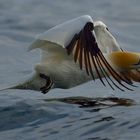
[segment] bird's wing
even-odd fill
[[[49,41],[37,39],[37,40],[34,41],[31,45],[29,49],[30,51],[32,47],[33,48],[40,48],[41,50],[41,63],[44,63],[48,61],[49,60],[53,60],[51,59],[58,57],[56,58],[60,57],[64,59],[66,59],[68,56],[66,53],[65,49],[60,45]]]
[[[78,62],[82,71],[82,69],[85,69],[88,75],[91,75],[93,79],[95,79],[93,69],[95,69],[97,74],[104,86],[106,84],[105,83],[101,77],[105,77],[105,79],[112,89],[114,89],[113,85],[112,84],[118,88],[123,91],[123,89],[119,86],[121,86],[130,90],[132,90],[123,83],[127,83],[128,85],[132,85],[132,81],[131,83],[126,77],[121,77],[112,67],[107,61],[104,56],[99,47],[94,36],[94,32],[93,31],[94,27],[92,18],[89,16],[82,16],[80,17],[75,19],[59,25],[49,30],[43,34],[42,34],[37,37],[37,41],[28,49],[32,50],[31,49],[39,48],[43,50],[47,50],[49,48],[53,47],[55,51],[53,51],[55,54],[56,50],[55,50],[58,46],[58,48],[65,48],[67,51],[68,55],[72,54],[74,57],[75,62]],[[40,45],[41,41],[43,44],[44,40],[49,45]],[[57,51],[61,54],[61,51]],[[112,80],[115,79],[115,81]]]
[[[68,21],[54,27],[41,34],[40,34],[35,38],[38,40],[43,40],[49,42],[53,44],[57,44],[58,46],[62,46],[64,48],[68,45],[71,40],[72,37],[84,27],[85,23],[89,22],[93,22],[92,18],[90,16],[86,15],[73,19]],[[36,46],[32,46],[28,49],[34,49],[35,47]]]
[[[112,89],[114,89],[111,83],[121,90],[124,90],[118,85],[120,85],[130,90],[132,90],[126,86],[122,83],[122,81],[126,83],[131,85],[132,83],[132,81],[127,77],[123,77],[116,72],[108,62],[105,58],[98,45],[94,36],[93,31],[94,27],[93,22],[87,22],[83,28],[79,33],[75,34],[70,43],[66,46],[67,52],[69,54],[73,54],[75,62],[78,62],[80,66],[80,67],[82,70],[84,66],[85,67],[87,74],[92,76],[93,79],[96,79],[94,78],[93,67],[94,67],[97,73],[99,78],[103,84],[104,86],[105,84],[102,78],[103,77],[105,77],[105,79]],[[110,78],[110,75],[117,81],[115,82]],[[107,78],[108,76],[108,80]]]
[[[84,15],[79,17],[68,21],[56,26],[37,36],[35,41],[30,45],[28,49],[29,51],[34,49],[39,48],[42,50],[42,62],[44,62],[48,60],[48,58],[53,58],[55,55],[63,57],[65,60],[68,56],[65,49],[62,48],[64,48],[68,45],[75,34],[75,33],[80,32],[80,31],[84,26],[87,22],[93,22],[92,18],[91,17],[87,15]]]
[[[96,37],[97,42],[99,47],[103,53],[110,53],[116,51],[122,51],[122,50],[120,46],[113,35],[112,34],[106,25],[101,21],[95,21],[94,24],[94,29]]]
[[[123,77],[126,76],[131,80],[132,80],[136,82],[140,82],[140,70],[136,69],[132,69],[134,70],[130,70],[124,73],[122,72],[119,74],[123,76]]]

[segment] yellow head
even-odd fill
[[[116,68],[120,70],[128,70],[133,69],[140,68],[140,53],[128,52],[123,52],[117,51],[119,52],[112,52],[109,56],[109,60],[112,65]]]

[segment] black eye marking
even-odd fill
[[[140,60],[139,58],[139,62],[133,65],[140,65]]]
[[[109,31],[108,27],[106,27],[106,30]]]

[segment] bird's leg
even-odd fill
[[[40,89],[43,94],[45,94],[51,89],[53,85],[53,81],[51,80],[49,76],[47,76],[44,74],[40,73],[39,75],[41,78],[46,80],[46,82],[45,86],[41,87]]]

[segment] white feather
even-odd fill
[[[64,49],[70,42],[75,34],[80,32],[88,21],[93,23],[93,21],[91,17],[87,15],[85,15],[66,22],[62,24],[58,25],[43,33],[37,36],[35,42],[29,47],[29,51],[36,48],[40,48],[42,51],[42,58],[41,63],[40,63],[35,66],[35,70],[37,74],[42,73],[46,75],[49,75],[54,82],[56,87],[60,87],[65,88],[72,87],[87,81],[91,80],[91,77],[87,76],[85,70],[81,71],[78,64],[76,64],[73,60],[72,56],[68,56],[65,49]],[[106,30],[106,26],[103,22],[99,21],[95,22],[94,23],[94,29],[96,38],[99,46],[103,53],[109,53],[116,50],[119,50],[119,46],[113,36],[110,32]],[[95,78],[99,78],[98,77],[95,71]],[[106,54],[103,55],[107,58]],[[109,42],[108,44],[104,42]]]
[[[94,24],[94,30],[95,34],[98,44],[99,47],[103,53],[110,53],[114,51],[121,51],[120,46],[117,42],[113,35],[112,35],[105,24],[101,21],[95,21]]]
[[[36,40],[36,44],[38,40],[42,40],[46,41],[47,44],[48,42],[48,46],[53,45],[60,46],[64,48],[65,47],[68,45],[75,34],[80,32],[80,31],[84,26],[87,22],[92,22],[93,24],[93,21],[91,17],[87,15],[83,15],[85,16],[81,16],[72,20],[70,20],[66,22],[56,26],[45,32],[41,34],[36,37],[37,41]],[[35,45],[35,43],[32,47],[32,44],[29,49],[30,50],[37,48],[41,48],[40,45]]]
[[[80,32],[88,21],[93,23],[92,17],[85,15],[66,22],[57,26],[56,26],[49,30],[37,36],[35,41],[33,42],[29,48],[29,50],[40,48],[42,51],[42,58],[41,63],[37,64],[35,67],[35,75],[30,79],[25,82],[22,86],[23,87],[29,89],[33,89],[38,90],[45,82],[43,78],[42,80],[39,76],[40,72],[48,76],[54,81],[55,85],[55,87],[64,88],[69,88],[85,82],[91,80],[91,77],[86,75],[88,74],[84,71],[80,70],[79,65],[75,63],[72,57],[73,56],[68,56],[65,49],[64,49],[70,42],[75,34]],[[96,38],[99,46],[103,53],[106,53],[104,57],[107,57],[107,53],[118,50],[120,50],[120,48],[112,34],[110,32],[106,30],[106,26],[103,22],[99,21],[101,22],[95,22],[94,29]],[[95,71],[95,78],[99,78],[98,77]],[[28,83],[28,88],[27,86],[25,87],[26,83]]]

